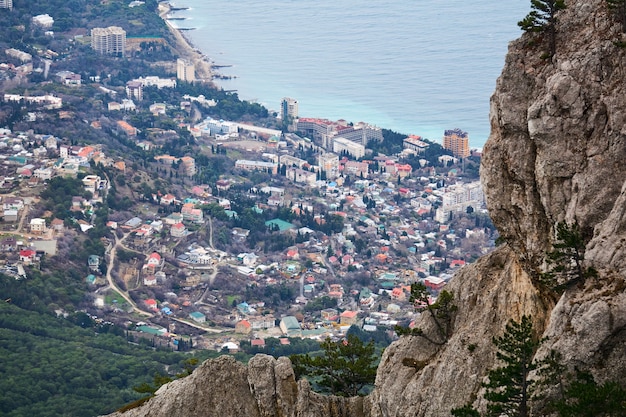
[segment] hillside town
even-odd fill
[[[495,247],[495,231],[487,214],[478,173],[481,153],[469,149],[469,134],[458,128],[444,131],[441,138],[426,139],[415,134],[399,134],[364,122],[336,121],[299,115],[297,99],[284,97],[276,112],[238,99],[237,95],[219,90],[205,78],[208,64],[172,47],[180,33],[149,37],[113,25],[75,31],[72,36],[57,37],[54,9],[35,17],[21,31],[31,31],[33,43],[22,44],[6,39],[0,55],[0,123],[1,273],[20,281],[57,268],[71,268],[86,296],[75,306],[94,318],[127,328],[129,337],[151,339],[162,345],[235,352],[248,345],[262,352],[267,338],[277,338],[288,345],[290,338],[322,338],[344,335],[352,325],[391,341],[396,325],[409,326],[418,313],[410,296],[412,283],[424,283],[433,303],[454,272]],[[58,315],[69,314],[71,306],[58,303],[53,308]],[[0,1],[0,13],[12,13],[12,0]],[[134,1],[126,6],[131,10],[145,8],[147,3]]]

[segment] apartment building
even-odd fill
[[[365,146],[359,143],[357,143],[343,137],[334,137],[332,140],[332,149],[334,153],[340,154],[344,152],[356,159],[361,158],[365,155]]]
[[[469,140],[468,133],[457,128],[452,130],[445,130],[444,134],[443,143],[443,148],[452,151],[453,155],[460,158],[465,158],[470,156]]]
[[[125,56],[126,42],[126,32],[121,27],[113,26],[105,28],[93,28],[91,31],[91,47],[97,52],[101,54],[109,54],[123,57]]]
[[[190,61],[183,59],[179,58],[177,61],[177,78],[182,81],[192,82],[195,81],[195,68],[194,64]]]

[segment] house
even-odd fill
[[[350,326],[356,324],[357,318],[357,311],[353,311],[347,310],[340,314],[340,324]]]
[[[144,276],[143,281],[144,285],[148,286],[152,286],[157,284],[157,280],[155,275],[149,274],[151,275],[148,275]]]
[[[149,309],[153,311],[158,311],[157,305],[157,301],[154,299],[146,299],[144,302]]]
[[[177,223],[171,226],[170,233],[172,237],[184,237],[186,233],[186,229],[183,223]]]
[[[168,194],[165,195],[161,197],[160,202],[161,205],[170,205],[174,203],[176,199],[174,195],[168,193]]]
[[[248,267],[252,267],[256,265],[258,258],[257,254],[251,253],[243,253],[245,254],[240,254],[238,257],[242,262],[244,266]]]
[[[30,222],[30,229],[31,233],[40,235],[46,232],[47,230],[45,219],[39,218],[32,218]]]
[[[0,250],[5,252],[8,251],[12,251],[16,249],[17,247],[17,241],[15,237],[11,236],[5,238],[0,241]]]
[[[5,209],[3,213],[3,217],[5,222],[16,222],[18,219],[18,210],[10,209]]]
[[[89,266],[89,270],[92,271],[97,271],[100,266],[100,257],[97,255],[89,255],[89,258],[87,258],[87,265]]]
[[[20,261],[25,265],[29,265],[38,260],[36,256],[36,252],[34,250],[30,249],[24,249],[19,252]]]
[[[248,334],[252,331],[252,327],[249,321],[247,320],[241,320],[235,324],[235,332],[237,333]]]
[[[264,348],[265,346],[265,340],[261,338],[257,338],[252,340],[251,341],[251,346],[253,347],[260,348]]]
[[[322,320],[327,321],[336,321],[339,316],[339,314],[337,310],[332,308],[329,308],[321,310],[321,316]]]
[[[273,315],[264,315],[266,316],[261,316],[249,317],[248,320],[253,330],[264,329],[270,329],[275,327],[275,319]]]
[[[299,336],[301,333],[301,328],[299,323],[294,316],[286,316],[281,319],[279,326],[284,335],[289,336]]]
[[[54,232],[58,233],[62,233],[64,230],[64,221],[60,219],[56,218],[51,221],[51,228]]]
[[[437,291],[441,290],[444,286],[446,282],[442,279],[438,277],[432,276],[430,276],[424,279],[424,285],[428,288],[432,290]]]
[[[146,270],[151,272],[153,274],[155,273],[157,268],[159,268],[162,264],[162,260],[161,256],[157,253],[153,252],[148,258],[145,266]]]
[[[206,321],[206,317],[203,313],[199,312],[196,311],[189,314],[189,317],[193,320],[198,323],[205,323]]]

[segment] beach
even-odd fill
[[[186,59],[194,64],[195,68],[195,76],[197,80],[212,83],[214,76],[213,65],[209,58],[202,53],[192,44],[190,40],[185,37],[180,30],[173,26],[171,22],[167,18],[171,10],[171,7],[169,3],[161,2],[158,7],[160,17],[163,19],[174,38],[176,43],[173,48],[178,52],[180,58]]]

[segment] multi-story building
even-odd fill
[[[293,167],[302,168],[308,163],[304,160],[290,155],[280,155],[279,158],[279,164],[284,165],[289,168],[289,167]]]
[[[367,178],[368,176],[369,165],[365,162],[350,161],[346,161],[344,165],[344,176],[349,175],[355,176],[363,178]]]
[[[403,140],[403,148],[411,151],[415,153],[420,154],[424,153],[426,149],[430,145],[422,140],[421,136],[414,135],[410,135],[410,136]]]
[[[371,141],[377,141],[379,142],[383,140],[382,129],[378,127],[361,122],[353,125],[346,125],[338,124],[336,127],[336,135],[357,143],[361,144],[365,147]]]
[[[32,19],[33,24],[34,24],[42,28],[49,28],[53,26],[54,22],[54,20],[50,15],[46,14],[43,14],[35,16]]]
[[[314,184],[316,180],[316,173],[305,170],[298,168],[291,167],[286,169],[286,177],[291,180],[297,183],[304,183],[310,185]]]
[[[365,146],[359,143],[357,143],[343,137],[334,137],[332,140],[332,149],[334,153],[340,154],[344,152],[356,159],[361,158],[365,155]]]
[[[177,79],[184,81],[191,82],[195,81],[195,67],[193,63],[187,60],[179,58],[177,61]]]
[[[113,26],[105,28],[93,28],[91,31],[91,45],[94,50],[101,54],[110,54],[123,57],[125,56],[126,42],[126,32],[121,27]]]
[[[140,101],[143,99],[143,83],[140,81],[136,80],[132,80],[127,82],[126,86],[126,90],[127,96],[131,99],[136,99]]]
[[[185,156],[181,158],[180,159],[181,163],[181,167],[185,176],[191,177],[196,174],[195,158],[189,156]]]
[[[321,172],[325,173],[326,179],[334,179],[338,177],[339,171],[339,159],[338,155],[333,153],[327,152],[328,153],[323,153],[318,156],[318,163]]]
[[[443,141],[443,148],[452,151],[453,155],[460,158],[465,158],[470,156],[469,141],[468,133],[457,128],[452,130],[445,130]]]
[[[0,0],[0,8],[6,8],[12,10],[13,6],[13,0]]]
[[[298,118],[298,101],[295,99],[286,97],[281,100],[281,117],[283,121],[294,120]]]
[[[277,174],[277,170],[278,166],[276,163],[272,162],[259,161],[245,160],[237,160],[235,163],[235,167],[241,169],[249,171],[264,171],[274,175]]]
[[[470,206],[475,209],[483,207],[485,200],[484,194],[480,182],[476,181],[471,183],[454,185],[446,188],[442,196],[442,205],[437,209],[436,213],[435,220],[441,223],[447,222],[451,212],[463,212]]]

